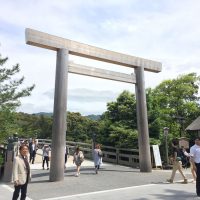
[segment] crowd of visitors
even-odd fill
[[[19,142],[19,146],[26,145],[28,148],[29,149],[28,154],[28,159],[30,164],[34,164],[35,162],[36,153],[39,147],[38,142],[36,139],[31,139],[27,140],[20,140]],[[100,144],[96,144],[92,152],[94,162],[95,172],[97,175],[100,168],[100,166],[102,163],[102,157],[103,155],[100,146]],[[77,178],[80,174],[80,170],[82,162],[83,164],[84,159],[84,155],[82,151],[81,152],[80,147],[76,147],[73,156],[73,162],[76,166],[76,171],[75,175]],[[44,144],[41,149],[42,151],[42,169],[44,170],[46,164],[46,168],[48,171],[50,167],[49,162],[51,158],[51,146],[46,144]],[[65,149],[64,167],[66,170],[66,166],[69,155],[69,148],[66,144]]]
[[[21,199],[25,199],[26,197],[28,183],[30,179],[31,175],[30,168],[30,164],[34,164],[35,160],[36,153],[38,148],[37,140],[34,139],[28,142],[23,140],[19,146],[19,154],[15,157],[13,165],[13,179],[14,185],[13,200],[18,200],[19,195],[21,191]],[[200,196],[200,139],[198,136],[195,140],[195,144],[187,151],[183,146],[179,147],[178,140],[172,140],[173,156],[173,167],[172,171],[171,176],[167,181],[173,183],[177,170],[183,178],[183,183],[188,183],[188,180],[183,170],[183,166],[186,167],[188,166],[188,163],[190,163],[192,176],[193,176],[193,182],[196,182],[196,190],[197,196]],[[76,167],[75,177],[80,177],[81,166],[84,161],[84,154],[82,150],[77,146],[74,151],[73,156],[73,162]],[[102,164],[102,159],[103,155],[100,144],[96,144],[92,152],[94,164],[94,171],[97,175]],[[45,163],[46,165],[46,169],[49,170],[49,163],[50,159],[51,149],[50,145],[45,144],[42,148],[42,169],[45,169]],[[65,156],[64,163],[64,167],[66,168],[68,157],[70,153],[68,148],[66,145],[64,155]]]

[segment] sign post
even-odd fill
[[[154,158],[155,164],[156,169],[158,166],[162,167],[162,163],[160,155],[159,146],[157,145],[152,145]]]

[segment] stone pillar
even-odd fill
[[[66,124],[67,102],[67,91],[68,69],[68,50],[66,49],[59,49],[57,52],[56,74],[55,83],[54,104],[53,120],[52,137],[51,156],[50,177],[50,181],[60,181],[64,180],[64,165],[66,138]]]
[[[17,137],[11,137],[13,138],[9,138],[8,141],[7,149],[5,153],[5,159],[4,168],[3,181],[6,182],[12,182],[12,178],[13,162],[15,157],[18,156],[19,152],[18,139]]]
[[[13,166],[13,162],[15,155],[14,156],[14,152],[12,149],[11,151],[7,150],[5,156],[4,172],[3,177],[3,181],[6,182],[11,182],[12,180],[12,174]]]
[[[139,68],[135,68],[136,79],[135,90],[136,96],[137,116],[138,135],[139,153],[140,171],[143,172],[151,172],[152,170],[151,162],[150,147],[149,141],[148,122],[147,113],[146,96],[145,92],[144,75],[144,68],[142,67],[137,67]]]

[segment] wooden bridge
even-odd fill
[[[101,148],[103,152],[103,161],[106,162],[122,165],[129,166],[136,168],[140,167],[139,166],[139,150],[137,149],[128,149],[118,148],[107,146],[102,146]],[[81,150],[82,151],[83,151],[85,158],[92,159],[92,154],[93,144],[84,143],[78,142],[66,141],[66,144],[69,149],[69,150],[70,155],[74,155],[73,154],[76,146],[79,146]],[[45,144],[51,145],[51,140],[49,139],[38,139],[38,143],[39,147],[41,147]]]

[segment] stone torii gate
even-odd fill
[[[66,137],[66,121],[67,99],[67,88],[68,72],[113,80],[135,84],[137,113],[137,120],[138,132],[140,170],[142,172],[152,172],[151,162],[149,138],[148,126],[147,111],[145,90],[144,77],[144,71],[156,72],[160,72],[162,68],[162,63],[124,54],[103,49],[55,36],[27,28],[25,32],[26,40],[27,44],[56,51],[57,51],[56,73],[54,101],[53,123],[52,136],[52,152],[51,157],[50,178],[49,176],[50,181],[60,181],[64,180],[64,152]],[[101,69],[93,68],[75,64],[69,64],[68,59],[69,54],[115,64],[133,68],[135,73],[130,75]]]

